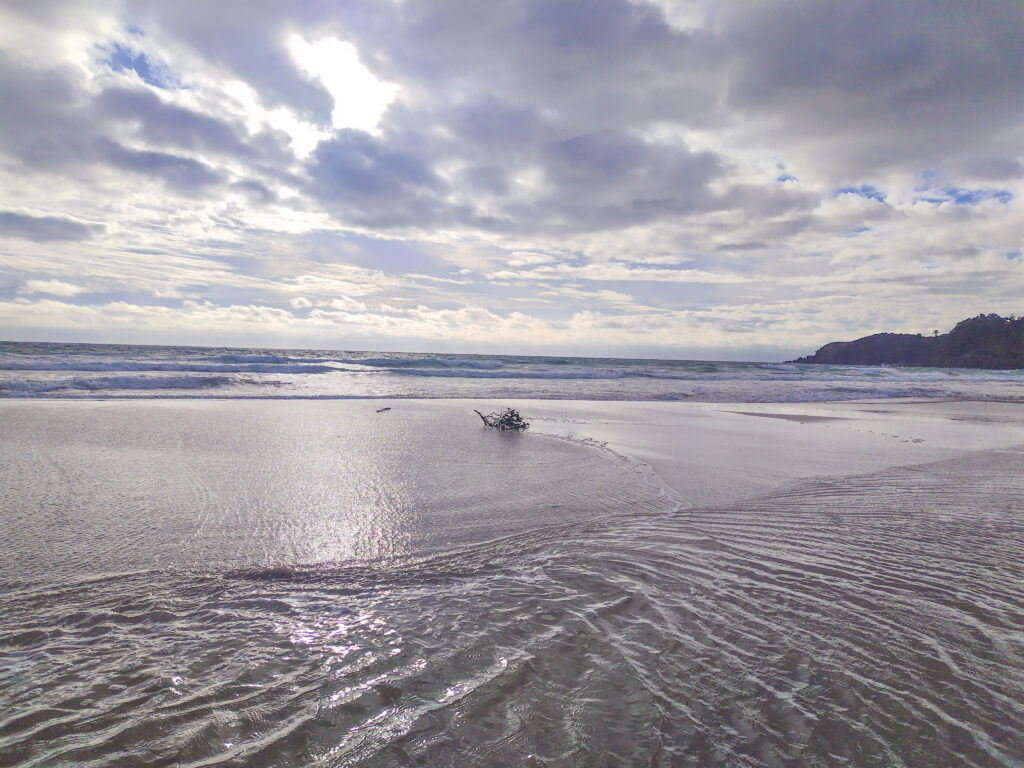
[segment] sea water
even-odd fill
[[[0,766],[543,766],[1021,766],[1024,747],[1024,452],[1013,448],[859,475],[799,481],[771,493],[712,507],[688,506],[646,466],[596,445],[485,429],[464,402],[421,403],[415,382],[495,385],[501,377],[402,374],[401,369],[508,371],[515,365],[580,372],[620,368],[619,379],[506,377],[517,386],[592,383],[655,386],[637,370],[734,367],[776,393],[792,385],[757,365],[473,358],[397,356],[404,362],[322,374],[206,367],[323,366],[312,354],[217,350],[23,348],[5,356],[7,382],[21,382],[18,396],[0,404]],[[311,382],[362,377],[398,387],[407,399],[381,403],[366,391],[313,398],[298,393]],[[993,376],[982,392],[1001,398],[1019,384]],[[147,384],[218,377],[226,383],[164,388]],[[691,371],[671,386],[698,387]],[[824,378],[809,387],[840,386]]]
[[[69,397],[420,398],[521,398],[613,400],[689,400],[705,402],[807,402],[878,398],[932,397],[1017,400],[1024,398],[1024,371],[1012,371],[791,364],[775,362],[719,362],[709,361],[363,352],[0,342],[0,397]]]

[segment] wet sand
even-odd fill
[[[759,404],[650,403],[519,401],[516,406],[533,419],[533,431],[603,444],[613,450],[646,463],[692,507],[718,504],[767,492],[793,482],[818,477],[843,477],[898,467],[955,459],[973,453],[1024,447],[1024,404],[959,401],[889,401],[846,403]]]
[[[1024,752],[1024,408],[1009,403],[933,402],[777,405],[536,401],[138,401],[124,402],[0,402],[0,504],[5,516],[0,555],[6,609],[0,619],[0,766],[173,765],[275,766],[520,765],[785,766],[1021,766]],[[533,421],[528,434],[498,434],[471,412],[512,405]]]

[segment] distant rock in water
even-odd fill
[[[815,354],[790,361],[796,363],[946,367],[990,369],[1024,369],[1024,318],[1010,317],[1006,319],[994,313],[963,320],[948,333],[934,336],[900,333],[879,333],[848,342],[834,342],[821,347]]]

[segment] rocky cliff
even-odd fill
[[[848,342],[834,342],[821,347],[815,354],[792,361],[798,363],[951,367],[994,369],[1024,369],[1024,318],[1011,317],[1004,318],[994,314],[976,316],[960,322],[949,333],[933,336],[898,333],[879,333]]]

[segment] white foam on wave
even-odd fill
[[[600,370],[586,371],[548,371],[526,370],[449,370],[404,369],[391,372],[402,375],[411,376],[450,378],[478,378],[511,379],[620,379],[631,375],[626,372]]]
[[[0,342],[0,397],[159,397],[172,390],[180,397],[248,397],[343,398],[378,397],[429,398],[481,397],[604,400],[701,400],[711,402],[797,402],[910,397],[968,397],[974,399],[1024,399],[1024,371],[1003,371],[648,359],[462,355],[352,351],[280,350],[63,344],[59,345]]]
[[[288,373],[311,374],[332,372],[340,369],[337,366],[304,362],[254,363],[197,362],[193,363],[170,362],[92,361],[71,360],[60,361],[0,362],[0,370],[14,371],[123,372],[151,372],[170,371],[203,373],[207,372],[248,373]]]
[[[473,360],[461,358],[450,358],[436,357],[386,358],[378,357],[376,358],[337,358],[335,362],[357,365],[393,369],[405,369],[436,368],[446,370],[456,369],[481,370],[492,370],[504,367],[507,364],[499,360]]]
[[[234,382],[230,377],[220,376],[199,377],[195,376],[165,377],[116,377],[79,378],[52,380],[16,380],[0,381],[0,396],[25,396],[54,393],[64,390],[91,391],[181,389],[205,389],[225,386]]]

